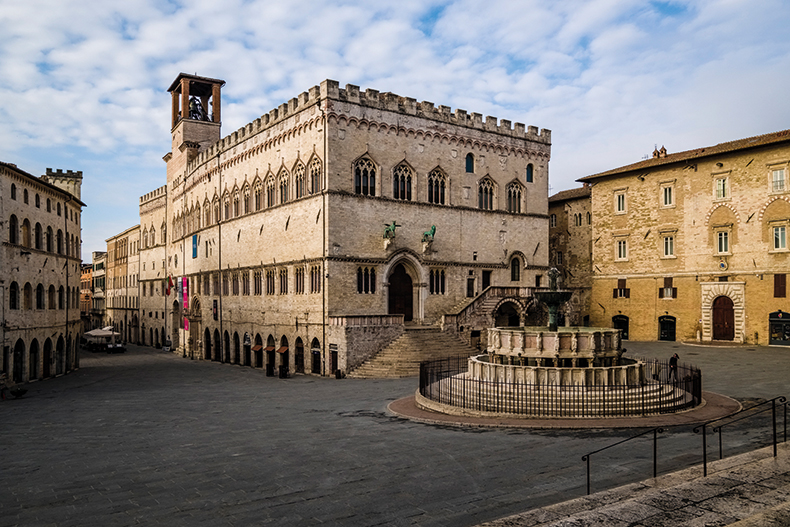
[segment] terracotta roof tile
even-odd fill
[[[561,191],[549,197],[548,202],[556,202],[585,197],[589,197],[591,193],[591,190],[589,186],[584,186],[586,187],[582,187],[563,191]]]
[[[577,180],[584,182],[607,176],[621,174],[679,162],[690,161],[716,155],[772,144],[790,141],[790,130],[781,131],[722,143],[713,146],[694,149],[666,155],[665,157],[655,157],[632,164],[584,177]]]

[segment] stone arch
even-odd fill
[[[234,331],[233,338],[233,364],[241,364],[241,351],[240,338],[238,332]]]
[[[702,330],[702,341],[713,341],[713,311],[714,303],[718,297],[726,296],[732,301],[734,341],[743,343],[745,334],[745,284],[741,282],[702,282],[701,287],[701,310]]]
[[[311,373],[316,374],[321,374],[321,348],[320,341],[315,337],[311,342],[310,346],[311,364]]]
[[[297,337],[295,343],[294,362],[295,364],[294,369],[296,373],[304,373],[305,366],[304,347],[304,343],[301,337]]]
[[[31,380],[37,379],[40,377],[39,372],[39,343],[35,338],[30,342],[28,357],[29,355],[28,379]]]
[[[205,328],[204,332],[203,343],[203,356],[204,360],[211,360],[212,355],[211,350],[211,334],[209,328]]]
[[[506,297],[499,301],[492,312],[492,316],[495,327],[514,327],[522,325],[522,321],[524,317],[525,308],[518,299]]]
[[[396,253],[384,269],[384,287],[387,298],[388,313],[395,314],[404,314],[404,321],[422,320],[424,316],[424,298],[427,291],[426,285],[428,281],[425,270],[417,257],[407,251]],[[412,292],[409,298],[409,288]]]
[[[710,209],[706,215],[705,220],[705,225],[708,226],[710,225],[711,217],[720,209],[725,208],[729,210],[733,214],[735,218],[735,223],[740,223],[740,216],[736,208],[730,203],[721,203],[715,205]]]
[[[16,341],[13,350],[13,355],[12,380],[16,383],[20,383],[24,382],[24,377],[25,347],[25,343],[21,338]]]
[[[44,343],[43,349],[42,372],[42,377],[47,378],[51,376],[52,350],[53,347],[51,338],[47,338]]]
[[[779,201],[783,201],[790,204],[790,198],[785,196],[777,196],[768,200],[762,207],[759,212],[758,219],[760,222],[764,221],[764,217],[768,208],[776,202]]]
[[[221,345],[221,339],[219,330],[215,328],[214,333],[214,340],[212,361],[221,361],[221,354],[222,350]]]

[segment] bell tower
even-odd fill
[[[226,81],[180,73],[168,90],[171,94],[172,102],[171,123],[172,149],[164,158],[167,163],[167,177],[168,185],[175,178],[184,174],[188,163],[201,151],[220,139],[221,121],[220,117],[221,105],[220,90]]]

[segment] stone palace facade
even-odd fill
[[[167,165],[167,184],[140,198],[138,276],[122,282],[139,288],[139,343],[165,345],[185,356],[262,367],[286,366],[292,371],[329,375],[354,368],[403,332],[404,325],[441,325],[469,341],[500,317],[523,323],[532,302],[531,292],[548,270],[548,167],[551,132],[506,121],[399,96],[326,80],[227,136],[220,136],[221,80],[180,74],[169,88],[172,98],[172,146],[164,158]]]

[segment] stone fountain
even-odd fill
[[[558,311],[573,296],[571,291],[560,290],[557,285],[558,271],[552,268],[549,272],[550,288],[535,293],[535,298],[549,308],[549,323],[548,327],[517,327],[489,328],[486,353],[468,358],[466,371],[428,381],[429,389],[425,390],[422,384],[416,395],[417,406],[442,413],[499,417],[515,415],[525,417],[599,417],[615,415],[644,415],[678,410],[699,404],[698,397],[689,397],[685,390],[655,380],[655,361],[624,359],[620,330],[611,328],[581,327],[558,327]]]

